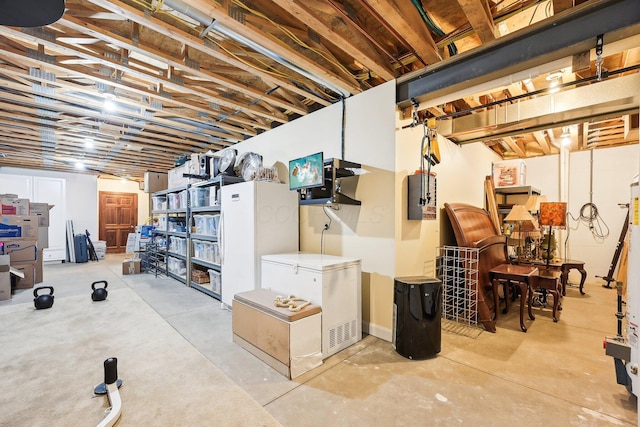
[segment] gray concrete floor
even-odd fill
[[[580,295],[576,287],[569,287],[563,302],[564,308],[557,323],[552,321],[550,309],[535,308],[536,320],[527,322],[528,333],[520,332],[517,301],[506,316],[501,316],[496,334],[474,330],[455,331],[444,327],[441,354],[429,360],[411,361],[397,354],[390,343],[371,336],[325,360],[323,365],[290,381],[232,342],[231,312],[221,307],[220,302],[172,279],[149,274],[121,275],[122,256],[109,255],[106,260],[81,264],[49,264],[45,266],[43,284],[55,286],[55,299],[86,293],[89,298],[91,281],[108,280],[110,290],[127,287],[132,289],[210,361],[270,412],[283,426],[448,426],[452,425],[501,426],[569,426],[638,425],[637,399],[616,383],[612,359],[604,354],[602,344],[604,337],[616,334],[616,294],[614,290],[604,289],[597,278],[585,285],[586,295]],[[0,303],[0,307],[32,302],[32,290],[17,290],[12,299]]]

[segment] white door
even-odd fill
[[[31,200],[35,203],[47,203],[54,206],[49,212],[48,246],[43,252],[43,261],[61,261],[65,260],[66,254],[66,229],[65,220],[66,178],[57,178],[39,177],[37,176],[33,178],[33,195]]]

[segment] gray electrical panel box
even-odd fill
[[[408,220],[436,220],[436,177],[433,173],[428,180],[426,174],[416,174],[408,176]],[[429,188],[429,200],[425,202],[423,206],[420,202],[422,197],[427,195],[427,185]]]

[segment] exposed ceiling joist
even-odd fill
[[[621,0],[619,1],[596,1],[572,8],[571,12],[535,24],[527,31],[517,32],[485,44],[481,48],[461,54],[445,63],[431,66],[419,72],[409,74],[398,79],[396,94],[397,104],[403,108],[409,107],[414,99],[419,102],[453,92],[464,86],[468,87],[532,68],[538,65],[584,52],[595,47],[596,37],[600,34],[605,34],[608,43],[640,33],[640,9],[636,0]]]

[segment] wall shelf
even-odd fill
[[[361,169],[361,164],[339,159],[324,159],[323,172],[324,170],[324,186],[315,188],[303,189],[299,191],[300,195],[299,200],[300,205],[348,204],[351,205],[361,205],[361,202],[343,193],[342,186],[342,180],[349,179],[357,179],[356,169]]]

